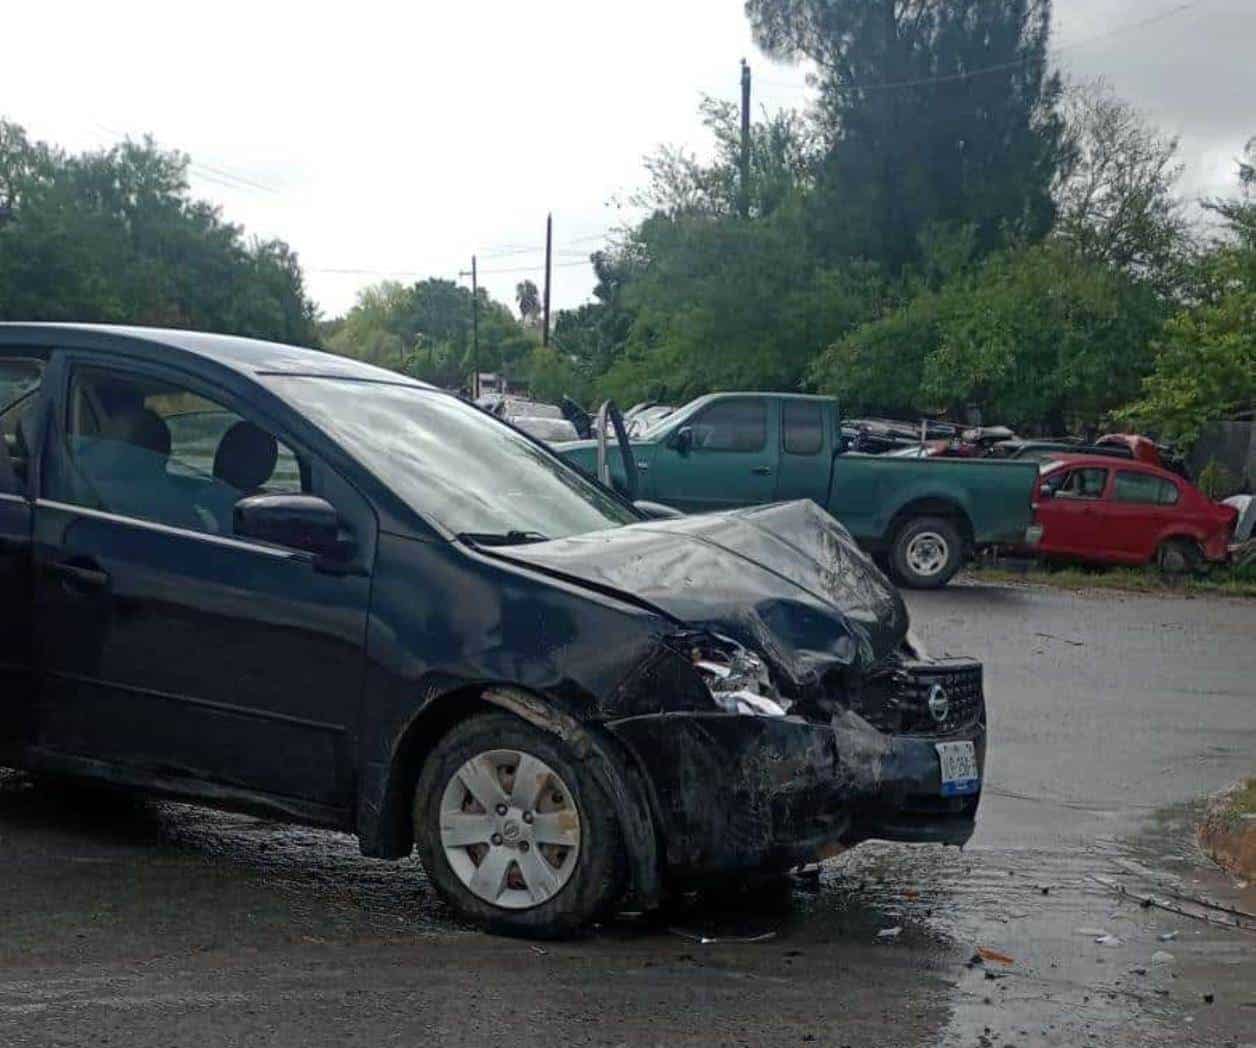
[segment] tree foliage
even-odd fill
[[[1168,295],[1180,287],[1191,234],[1181,200],[1174,191],[1182,173],[1177,139],[1159,133],[1132,105],[1116,96],[1107,85],[1101,82],[1071,87],[1066,96],[1065,114],[1070,161],[1058,180],[1055,194],[1058,214],[1055,232],[1084,256],[1150,280]]]
[[[129,323],[209,330],[308,345],[317,343],[316,309],[306,294],[297,255],[280,240],[246,240],[240,228],[224,221],[218,208],[190,196],[185,155],[159,150],[151,140],[127,141],[110,149],[74,155],[29,140],[20,127],[0,120],[0,319]]]
[[[961,415],[968,405],[980,406],[984,416],[1016,426],[1036,426],[1063,433],[1070,424],[1094,423],[1134,395],[1154,364],[1149,344],[1163,320],[1163,305],[1152,290],[1109,266],[1081,257],[1065,243],[1049,241],[996,253],[973,271],[956,276],[937,290],[918,295],[874,324],[863,327],[821,354],[812,371],[818,387],[841,398],[848,408]]]
[[[1002,245],[1010,232],[1031,240],[1048,232],[1054,215],[1050,187],[1064,158],[1062,122],[1056,109],[1061,83],[1046,67],[1052,0],[746,0],[746,10],[758,43],[777,57],[811,59],[821,98],[814,114],[825,144],[812,203],[812,231],[818,251],[826,258],[852,254],[878,262],[894,273],[916,261],[921,232],[932,225],[968,226],[974,230],[982,254]]]
[[[331,351],[397,370],[446,388],[468,388],[475,363],[473,350],[472,291],[449,280],[430,278],[412,285],[384,281],[360,291],[355,306],[342,318],[325,328],[326,347]],[[507,306],[492,299],[483,288],[479,290],[479,369],[483,372],[505,371],[506,375],[522,382],[528,377],[530,353],[537,342],[535,333],[525,329]]]

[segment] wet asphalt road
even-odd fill
[[[1256,602],[1168,599],[968,584],[909,598],[918,630],[932,650],[985,659],[993,736],[979,832],[966,851],[869,844],[827,864],[818,881],[690,906],[648,921],[622,918],[581,941],[540,947],[483,936],[459,927],[430,892],[418,866],[363,860],[351,838],[97,791],[53,786],[0,772],[0,1045],[317,1045],[510,1044],[981,1045],[1256,1045],[1256,934],[1213,926],[1231,919],[1225,910],[1181,903],[1194,917],[1143,906],[1116,891],[1214,898],[1221,906],[1256,911],[1256,888],[1241,889],[1199,857],[1189,831],[1199,798],[1252,771],[1256,761]],[[968,964],[977,946],[1003,953],[1014,963]],[[1156,951],[1172,953],[1172,963],[1153,964]],[[1120,942],[1096,944],[1104,931]]]

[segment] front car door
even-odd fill
[[[1054,496],[1040,501],[1038,513],[1044,529],[1041,547],[1043,553],[1073,555],[1086,558],[1105,559],[1109,556],[1108,539],[1102,526],[1104,500],[1110,473],[1106,468],[1085,466],[1052,475],[1047,482]]]
[[[38,351],[17,347],[0,346],[0,755],[16,753],[27,736],[33,683],[31,667],[32,647],[31,616],[32,597],[31,554],[32,519],[29,480],[37,410],[40,405],[40,386],[46,358]]]
[[[55,384],[34,523],[36,662],[43,675],[32,756],[35,762],[70,768],[96,761],[124,780],[218,797],[259,793],[332,812],[351,805],[351,770],[363,672],[363,646],[376,527],[369,503],[275,422],[251,409],[239,378],[212,373],[199,377],[110,354],[58,354],[48,381]],[[358,545],[354,562],[335,574],[323,573],[310,555],[233,535],[233,503],[244,495],[296,492],[320,495],[336,507]]]
[[[693,434],[687,450],[667,440],[658,446],[651,465],[653,498],[686,512],[704,512],[772,502],[775,496],[778,446],[775,437],[777,426],[777,400],[761,397],[726,397],[710,404],[683,423]]]

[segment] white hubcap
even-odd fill
[[[518,750],[491,750],[472,758],[452,776],[443,793],[440,810],[440,837],[447,861],[464,885],[480,899],[506,909],[524,909],[541,904],[558,893],[570,878],[578,861],[581,830],[580,816],[570,790],[555,771],[537,757]]]
[[[910,540],[906,552],[906,560],[909,568],[920,577],[932,577],[943,571],[949,558],[949,545],[946,539],[938,533],[925,531],[917,534]]]

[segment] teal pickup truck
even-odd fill
[[[719,393],[694,400],[629,442],[637,477],[635,496],[692,514],[795,499],[811,499],[837,518],[867,550],[883,556],[899,583],[913,588],[935,588],[945,585],[974,550],[997,545],[1033,546],[1041,533],[1033,524],[1031,502],[1037,476],[1035,464],[992,460],[886,458],[847,452],[842,441],[838,405],[831,398],[775,393]],[[554,450],[591,476],[597,473],[597,441],[589,440],[556,445]],[[611,443],[611,481],[625,490],[625,459]]]

